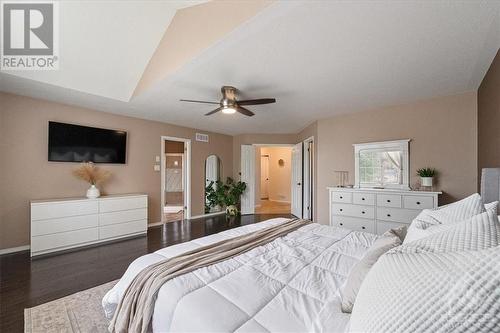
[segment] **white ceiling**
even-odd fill
[[[271,5],[190,61],[176,72],[127,102],[133,90],[133,81],[140,78],[139,68],[144,69],[147,59],[136,65],[134,74],[126,73],[123,66],[115,66],[115,62],[134,63],[135,53],[103,54],[98,58],[109,73],[115,75],[113,82],[101,82],[100,75],[94,78],[66,77],[58,72],[49,73],[52,79],[41,80],[41,72],[30,72],[32,80],[12,75],[0,74],[0,90],[77,105],[114,113],[155,120],[228,134],[257,133],[295,133],[315,120],[340,114],[411,102],[432,97],[453,94],[477,89],[500,45],[500,1],[287,1]],[[242,98],[277,97],[278,103],[269,105],[247,107],[257,114],[250,118],[239,115],[227,115],[220,113],[210,117],[204,116],[213,106],[178,102],[180,98],[219,101],[221,85],[234,85],[242,91]],[[155,46],[142,44],[138,36],[132,34],[124,37],[121,42],[124,49],[136,51],[139,44],[148,50],[138,53],[143,57],[150,56]],[[155,15],[140,18],[134,13],[136,28],[153,24]],[[85,58],[74,60],[75,53],[61,45],[61,57],[66,56],[76,63],[83,63]],[[78,48],[80,42],[84,44],[84,27],[73,26],[72,30],[80,30],[73,47]],[[148,1],[141,4],[141,11],[150,12],[149,6],[158,6],[159,2]],[[115,29],[102,30],[101,35],[114,34]],[[93,60],[81,66],[93,68]],[[164,28],[153,37],[158,41]],[[123,82],[124,74],[134,76],[127,79]],[[93,14],[98,6],[93,4],[91,10]],[[79,9],[85,14],[86,5]]]
[[[60,48],[59,71],[6,71],[17,76],[117,100],[128,101],[132,94],[159,42],[177,10],[204,2],[176,0],[164,1],[121,1],[118,5],[117,1],[59,1]]]

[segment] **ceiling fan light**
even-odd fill
[[[235,109],[231,107],[226,107],[222,109],[222,113],[227,114],[232,114],[236,113],[236,109]]]

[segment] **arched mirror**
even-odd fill
[[[205,213],[212,213],[221,211],[222,207],[218,204],[217,195],[217,181],[221,180],[222,170],[222,163],[219,157],[215,155],[211,155],[206,158],[205,165]]]

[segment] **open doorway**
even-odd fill
[[[162,206],[161,210],[162,222],[171,222],[183,220],[189,217],[189,155],[190,141],[186,139],[166,137],[162,137],[162,155],[161,172],[162,192],[161,194]]]
[[[256,156],[256,184],[255,197],[256,207],[255,212],[259,214],[290,214],[291,188],[291,169],[292,147],[288,146],[260,146],[255,148]]]

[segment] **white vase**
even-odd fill
[[[433,185],[433,177],[421,177],[421,185],[427,187],[432,187]]]
[[[87,191],[87,195],[86,193],[87,198],[92,199],[98,198],[100,196],[100,192],[98,188],[94,185],[91,185],[89,189]]]

